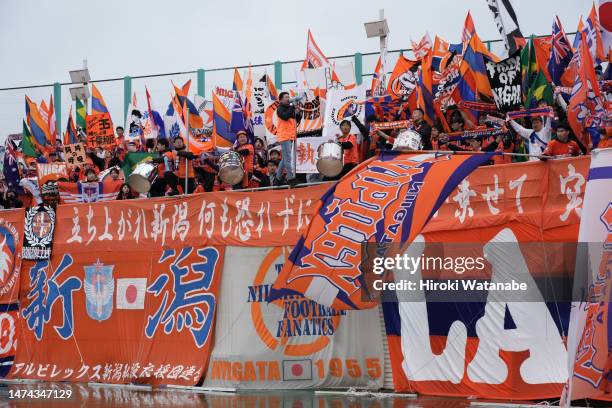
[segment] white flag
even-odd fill
[[[323,130],[323,137],[334,139],[337,135],[341,134],[340,127],[340,123],[347,118],[349,122],[354,114],[363,124],[365,115],[365,87],[361,85],[348,90],[342,90],[330,89],[327,94]],[[351,134],[359,134],[359,130],[351,120]]]
[[[610,294],[611,284],[607,269],[609,260],[612,256],[612,148],[596,149],[592,151],[590,169],[584,195],[578,239],[579,246],[577,251],[570,319],[567,341],[569,378],[563,393],[561,406],[568,406],[571,400],[597,397],[603,394],[603,390],[593,386],[592,380],[585,381],[585,377],[575,372],[578,349],[583,339],[591,344],[608,344],[608,328],[598,318],[604,311],[595,309],[600,307],[609,308],[609,302],[594,301],[583,297],[594,295],[593,287],[600,293]],[[609,351],[604,349],[597,355],[591,356],[590,367],[606,365],[601,359],[610,360]],[[593,315],[593,320],[589,322],[590,330],[585,330],[588,315]],[[605,381],[606,372],[602,370],[597,382]],[[584,367],[586,363],[582,361],[580,365]],[[607,319],[611,318],[606,310]],[[602,341],[601,336],[607,336]]]

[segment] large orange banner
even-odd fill
[[[552,300],[546,289],[561,282],[571,289],[577,239],[590,158],[583,158],[483,167],[474,172],[460,183],[423,230],[422,239],[428,251],[440,243],[471,243],[469,249],[487,260],[485,271],[476,275],[466,272],[461,279],[476,278],[488,281],[510,277],[535,289],[527,301],[507,301],[494,291],[489,291],[484,301],[468,302],[451,298],[444,302],[430,300],[425,293],[413,297],[410,302],[384,303],[385,318],[395,389],[399,392],[417,392],[421,394],[526,400],[531,399],[558,398],[568,375],[565,342],[568,329],[570,302],[567,296]],[[440,279],[451,277],[451,273],[440,275]]]
[[[189,196],[185,198],[169,198],[104,202],[87,205],[61,205],[57,211],[57,223],[64,228],[57,228],[54,240],[54,250],[65,251],[75,250],[118,251],[149,251],[173,245],[186,246],[216,245],[263,246],[275,246],[290,245],[296,242],[300,234],[309,224],[316,201],[324,194],[330,185],[324,184],[302,189],[273,191],[208,193]]]
[[[12,280],[6,277],[0,291],[15,294],[2,301],[20,300],[19,315],[14,317],[19,346],[10,377],[58,381],[194,385],[206,374],[214,341],[215,311],[220,301],[231,305],[237,299],[221,298],[220,285],[226,247],[281,247],[294,245],[312,219],[315,205],[328,189],[329,184],[300,189],[253,192],[208,193],[181,198],[170,198],[59,205],[51,261],[24,261],[20,271],[13,266],[21,259],[13,256]],[[424,229],[425,241],[455,240],[486,243],[505,229],[510,229],[519,241],[576,241],[589,162],[589,158],[573,158],[554,161],[484,167],[477,169],[456,188]],[[423,303],[423,310],[412,310],[408,321],[429,322],[427,333],[418,333],[386,312],[387,327],[396,391],[413,390],[429,394],[498,396],[504,398],[538,398],[559,395],[564,371],[556,364],[535,381],[522,366],[529,349],[511,341],[499,345],[503,363],[507,365],[508,378],[503,378],[503,366],[468,368],[479,364],[481,354],[494,348],[482,348],[500,337],[496,331],[478,332],[483,312],[466,310],[461,317],[449,306],[439,310]],[[23,211],[2,212],[7,243],[12,254],[19,254],[23,237]],[[567,322],[555,313],[552,320],[546,317],[551,339],[562,338]],[[466,343],[448,343],[463,321],[466,327]],[[434,358],[415,376],[415,355]],[[546,362],[559,351],[557,343],[545,357]],[[408,339],[420,338],[417,350]],[[511,309],[523,317],[528,309]],[[456,355],[442,354],[446,349],[458,351]],[[514,350],[504,350],[506,344],[514,345]]]
[[[21,310],[19,347],[10,377],[40,379],[50,381],[167,384],[195,385],[205,371],[213,341],[214,320],[224,251],[223,247],[197,246],[177,246],[173,248],[135,252],[123,251],[106,252],[93,250],[55,251],[52,261],[24,262],[21,286]]]

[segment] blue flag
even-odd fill
[[[19,185],[20,177],[17,162],[16,150],[14,145],[12,141],[7,139],[6,144],[3,167],[4,175],[7,186],[9,190],[17,191],[22,189]]]
[[[560,21],[557,16],[553,24],[551,54],[549,61],[548,68],[552,82],[556,85],[561,85],[561,77],[571,60],[573,55],[572,48],[567,37],[564,32]]]

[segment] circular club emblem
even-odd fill
[[[335,125],[339,126],[342,121],[349,118],[353,115],[358,116],[360,115],[364,105],[359,103],[356,96],[348,96],[341,99],[341,105],[337,108],[333,108],[332,111],[331,118]]]
[[[269,105],[265,110],[264,116],[265,126],[268,132],[273,135],[277,135],[277,129],[278,117],[276,113],[279,103],[278,101],[275,101]]]
[[[413,92],[417,85],[417,74],[412,71],[407,71],[396,78],[392,80],[390,85],[391,93],[399,97],[409,95]]]
[[[261,340],[270,350],[281,351],[286,356],[308,356],[321,350],[329,344],[331,336],[337,331],[341,318],[340,313],[330,308],[324,307],[302,296],[290,296],[270,303],[264,302],[251,302],[251,314],[253,326]],[[275,247],[269,252],[261,263],[253,283],[253,287],[260,287],[271,286],[278,273],[277,265],[283,265],[291,250],[287,247]],[[291,367],[291,371],[303,369],[300,367]],[[297,377],[300,373],[293,372]]]
[[[21,264],[21,253],[19,233],[13,224],[8,222],[0,217],[0,296],[4,295],[13,289]]]

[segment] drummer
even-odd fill
[[[339,179],[355,167],[359,162],[359,152],[356,135],[350,133],[351,127],[351,122],[345,118],[340,124],[341,135],[337,135],[337,142],[341,144],[343,151],[343,168],[340,174],[335,178]]]
[[[253,145],[249,143],[247,133],[243,130],[237,132],[236,137],[237,141],[234,150],[242,156],[244,173],[243,181],[234,186],[233,189],[237,189],[244,188],[248,187],[248,183],[253,174],[254,160],[254,150]]]
[[[152,197],[157,197],[164,196],[168,186],[170,186],[172,195],[179,195],[178,186],[178,180],[174,172],[174,157],[172,153],[169,149],[169,143],[167,139],[159,139],[156,146],[156,150],[160,155],[160,157],[150,158],[150,162],[158,164],[157,170],[158,176],[153,183],[151,187],[150,193]]]
[[[188,194],[195,189],[195,173],[193,165],[193,160],[197,158],[197,156],[191,152],[187,151],[184,140],[181,136],[177,136],[173,142],[175,151],[174,160],[175,167],[180,184],[183,185],[187,177],[188,190],[183,193]]]

